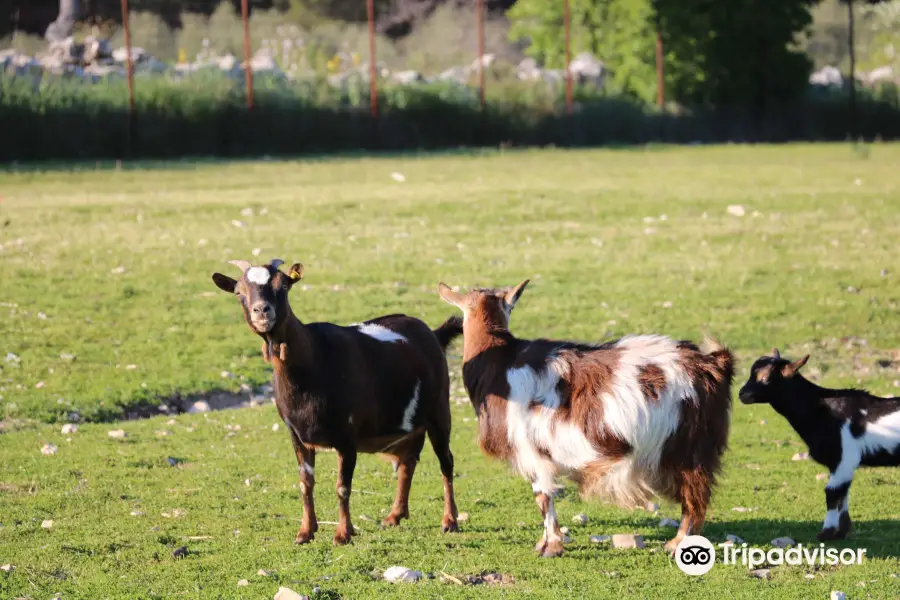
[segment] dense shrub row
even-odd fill
[[[661,112],[632,100],[595,91],[578,90],[574,115],[566,116],[561,90],[519,82],[490,87],[486,110],[482,112],[474,89],[456,85],[384,86],[379,88],[380,117],[374,122],[370,116],[368,88],[364,82],[350,82],[342,90],[314,81],[292,83],[258,80],[255,86],[256,107],[248,112],[242,82],[211,74],[178,81],[160,77],[140,77],[136,83],[136,118],[130,123],[126,84],[120,81],[89,85],[71,80],[0,76],[0,161],[140,157],[299,155],[363,149],[396,150],[434,149],[464,146],[533,145],[581,146],[657,142],[679,143],[737,141],[844,140],[850,130],[846,98],[839,94],[809,93],[802,101],[786,106],[767,106],[764,116],[739,107]],[[895,90],[879,97],[859,93],[857,127],[863,138],[900,139],[900,104]]]

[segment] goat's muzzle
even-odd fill
[[[250,310],[249,318],[251,326],[257,331],[261,333],[267,333],[275,326],[275,310],[268,302],[260,302],[252,306]]]

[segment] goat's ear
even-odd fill
[[[288,273],[288,276],[292,282],[298,281],[303,278],[304,270],[304,266],[300,263],[294,263],[291,267]]]
[[[781,356],[779,351],[776,346],[776,348],[773,348],[772,354],[775,359],[781,359]]]
[[[805,355],[804,357],[785,366],[782,370],[782,375],[785,377],[791,377],[805,365],[810,357],[810,355]]]
[[[237,281],[230,277],[217,272],[212,275],[212,279],[216,286],[222,290],[229,293],[234,293]]]
[[[525,289],[530,280],[526,279],[511,289],[506,293],[504,298],[506,302],[510,307],[514,307],[518,301]]]
[[[441,282],[438,286],[438,291],[441,298],[448,303],[457,307],[465,311],[465,295],[454,291],[447,285]]]

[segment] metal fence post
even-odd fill
[[[242,0],[241,3],[243,26],[245,64],[245,77],[247,92],[247,104],[248,110],[252,110],[254,105],[253,86],[253,76],[251,62],[251,48],[249,30],[249,13],[248,0]]]
[[[573,91],[572,78],[570,70],[571,55],[570,46],[570,0],[564,0],[564,26],[565,48],[565,71],[566,93],[566,106],[567,114],[571,115],[573,111]]]
[[[128,131],[127,150],[129,154],[131,153],[134,134],[135,122],[135,103],[133,73],[133,67],[131,49],[130,30],[128,0],[121,0],[122,17],[125,37],[126,61],[127,84],[129,95],[129,118]]]
[[[486,102],[485,97],[485,79],[484,56],[484,5],[483,0],[477,0],[476,4],[477,20],[477,41],[480,100],[482,110],[484,110]]]
[[[367,0],[368,37],[369,41],[370,91],[370,109],[372,118],[377,120],[378,114],[377,89],[376,80],[377,76],[375,42],[374,11],[374,0]]]

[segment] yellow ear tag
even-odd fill
[[[301,279],[301,274],[296,271],[291,271],[289,275],[290,278],[295,281]]]

